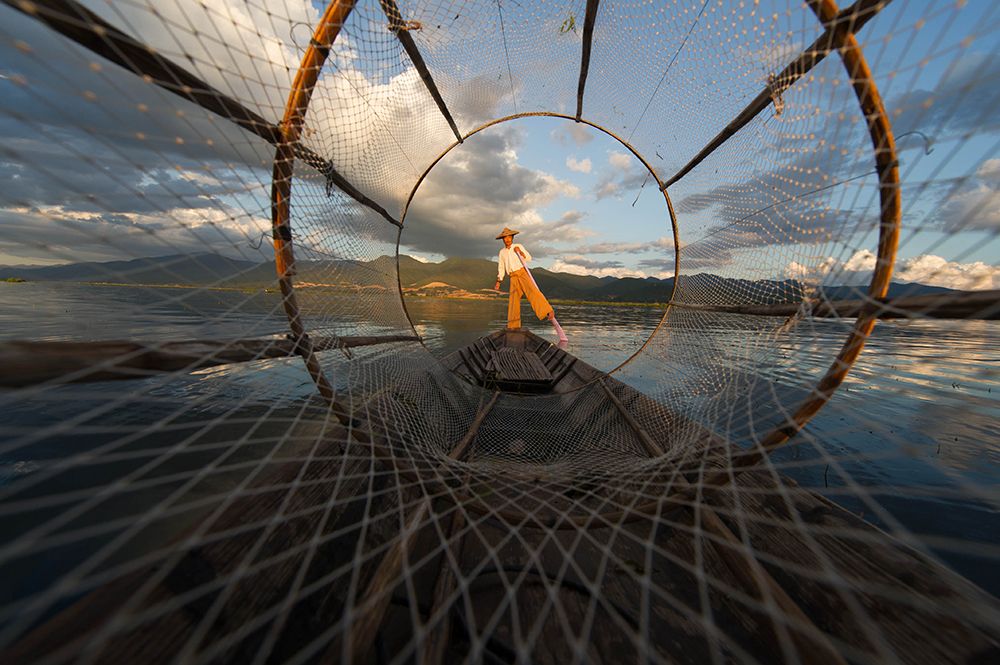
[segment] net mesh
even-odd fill
[[[994,2],[860,2],[844,11],[825,1],[513,2],[90,2],[10,2],[0,4],[0,256],[12,275],[44,267],[50,283],[2,284],[4,385],[0,390],[0,652],[5,662],[889,662],[990,662],[999,653],[997,467],[997,266],[977,258],[997,251],[1000,12]],[[533,396],[475,384],[422,344],[406,310],[397,260],[411,196],[438,158],[488,124],[540,113],[572,120],[578,118],[615,136],[650,165],[642,180],[665,190],[664,224],[677,232],[661,260],[677,275],[670,305],[641,349],[623,335],[604,343],[628,359],[607,374],[581,362],[567,370],[574,390]],[[961,279],[962,286],[877,323],[893,262],[903,282]],[[946,252],[954,261],[897,259],[895,224],[902,218],[898,254]],[[762,95],[764,102],[733,131],[726,130]],[[950,307],[964,320],[937,321],[933,311]]]

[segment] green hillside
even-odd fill
[[[276,279],[273,263],[234,259],[213,254],[164,256],[100,263],[91,262],[53,266],[0,266],[0,280],[15,278],[33,281],[105,282],[141,284],[255,288],[275,287]],[[553,272],[539,267],[532,271],[541,289],[549,299],[614,302],[662,303],[668,300],[673,284],[673,279],[600,277]],[[720,303],[763,304],[798,301],[803,296],[803,284],[790,280],[741,280],[704,273],[680,278],[688,299]],[[398,257],[399,281],[404,288],[418,288],[438,281],[460,290],[473,292],[491,288],[496,278],[496,261],[471,258],[450,258],[438,263],[424,263],[402,254]],[[368,261],[312,261],[301,257],[297,263],[296,283],[343,286],[374,285],[391,288],[395,286],[397,257],[381,256]],[[943,288],[912,284],[892,284],[889,296],[947,292]],[[827,298],[858,298],[864,289],[859,287],[829,286],[823,288]]]
[[[400,282],[405,287],[418,287],[434,282],[443,282],[468,291],[491,288],[496,279],[496,263],[485,259],[450,258],[440,263],[422,263],[407,256],[400,256]]]

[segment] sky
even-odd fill
[[[673,255],[674,240],[665,202],[648,170],[619,141],[596,129],[561,118],[535,117],[503,123],[468,139],[437,165],[417,193],[408,213],[400,244],[408,254],[436,262],[448,256],[495,256],[501,244],[494,236],[506,225],[521,232],[516,239],[527,247],[537,265],[558,271],[605,276],[670,276],[656,266],[650,268],[642,262]],[[497,187],[497,182],[509,183],[509,187]]]
[[[4,6],[0,8],[0,265],[102,261],[179,253],[213,252],[260,262],[268,260],[271,147],[226,122],[117,69]],[[678,215],[682,273],[710,272],[732,277],[865,283],[875,263],[879,204],[870,142],[840,61],[829,56],[808,81],[783,93],[781,114],[772,106],[668,192]],[[528,118],[502,123],[465,140],[433,167],[408,208],[399,251],[433,262],[454,256],[493,258],[500,243],[493,238],[504,225],[518,229],[537,266],[582,274],[642,277],[673,276],[674,241],[664,198],[644,166],[616,139],[579,123],[553,118]],[[989,0],[953,3],[897,0],[863,30],[862,41],[898,138],[904,227],[895,279],[962,288],[1000,288],[1000,8]],[[627,12],[599,19],[584,115],[631,142],[664,180],[685,163],[795,54],[818,34],[814,19],[794,2],[678,2],[659,8],[673,11],[671,21],[630,23]],[[330,156],[345,176],[393,213],[401,212],[414,181],[454,138],[391,34],[381,29],[377,3],[362,3],[345,26],[314,96],[304,140],[321,154]],[[579,35],[561,4],[507,3],[506,44],[484,38],[493,15],[403,2],[403,11],[422,22],[415,38],[463,131],[516,111],[574,112]],[[270,119],[277,120],[320,5],[291,1],[265,6],[222,0],[170,3],[154,14],[141,5],[92,1],[87,6]],[[320,178],[298,172],[293,197],[293,228],[303,255],[367,260],[396,250],[396,230],[336,191],[327,198]]]

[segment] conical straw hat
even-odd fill
[[[496,239],[501,239],[506,236],[513,236],[519,233],[519,231],[510,229],[509,227],[505,227],[500,234],[496,236]]]

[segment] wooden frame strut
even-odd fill
[[[578,85],[576,118],[578,122],[582,119],[583,103],[590,62],[594,27],[599,4],[599,0],[587,0],[582,40],[582,48],[580,72]]]
[[[380,4],[389,21],[389,29],[396,35],[417,71],[425,86],[452,130],[458,142],[463,144],[463,138],[439,90],[436,85],[422,56],[413,38],[410,34],[410,30],[416,28],[411,23],[402,19],[402,14],[395,0],[380,0]]]
[[[843,47],[854,34],[893,0],[858,0],[853,5],[839,12],[835,19],[829,23],[824,33],[811,44],[744,108],[737,117],[709,142],[703,149],[672,177],[663,182],[659,189],[665,190],[685,176],[772,103],[772,98],[780,95],[823,60],[828,54]]]

